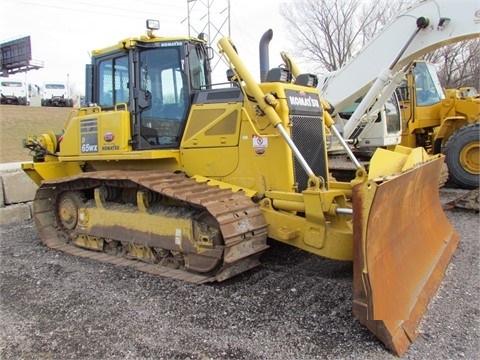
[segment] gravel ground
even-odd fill
[[[356,321],[351,311],[352,266],[348,263],[330,261],[277,243],[262,257],[263,266],[220,284],[197,286],[75,257],[45,248],[37,236],[32,220],[0,227],[1,241],[0,271],[1,275],[1,292],[0,359],[197,359],[395,359],[377,339]],[[419,330],[421,334],[403,358],[408,359],[478,359],[480,331],[479,234],[479,214],[471,211],[455,210],[446,213],[461,236],[461,242],[439,291],[431,303]],[[441,189],[442,202],[458,197],[463,190]]]

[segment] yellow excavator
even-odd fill
[[[372,159],[369,172],[360,167],[349,182],[337,182],[329,176],[325,129],[336,130],[316,87],[318,78],[310,74],[293,74],[286,68],[269,69],[265,82],[257,83],[243,63],[229,37],[218,42],[219,50],[229,67],[227,82],[212,84],[210,61],[214,55],[204,37],[162,37],[155,35],[159,22],[148,20],[146,35],[125,39],[111,46],[92,53],[92,64],[87,67],[87,107],[72,110],[62,132],[52,131],[26,137],[23,145],[32,152],[33,162],[22,163],[22,168],[39,186],[33,204],[34,220],[42,242],[47,246],[67,253],[197,284],[225,280],[259,265],[261,254],[268,249],[267,239],[279,241],[326,258],[353,261],[353,310],[357,318],[397,355],[403,355],[417,336],[416,329],[443,276],[460,239],[441,208],[437,184],[444,156],[430,157],[423,150],[400,147],[393,151],[379,149]]]

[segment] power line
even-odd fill
[[[57,2],[54,4],[43,1],[43,2],[23,0],[3,0],[5,1],[13,3],[17,6],[21,4],[28,6],[32,5],[37,7],[61,10],[72,12],[77,12],[91,14],[112,16],[113,17],[119,17],[131,19],[146,19],[151,17],[153,12],[151,7],[146,11],[142,11],[124,8],[116,6],[116,7],[95,4],[79,1],[68,2],[69,5],[74,4],[79,6],[71,7],[73,6],[65,6],[66,2]],[[165,14],[159,12],[157,17],[161,18],[162,23],[172,23],[179,24],[184,15],[185,14],[175,14],[171,12]],[[161,4],[161,7],[167,7],[180,10],[182,8],[166,4]],[[178,21],[171,21],[172,15],[178,16]],[[105,10],[106,11],[99,11],[98,8]]]

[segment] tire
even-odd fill
[[[448,140],[445,146],[444,153],[446,157],[446,163],[448,167],[450,180],[460,187],[466,189],[474,189],[479,187],[480,179],[480,123],[477,122],[464,126],[454,133]]]
[[[440,188],[444,187],[447,183],[449,179],[449,173],[447,164],[444,162],[440,173],[439,184],[439,188]]]

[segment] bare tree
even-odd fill
[[[403,2],[399,1],[391,3],[385,0],[372,0],[368,1],[356,0],[304,0],[291,3],[282,8],[282,15],[286,22],[292,36],[297,45],[295,53],[317,71],[321,72],[337,70],[345,64],[370,38],[376,34],[379,30],[389,19],[389,15],[393,14]]]
[[[432,52],[423,57],[424,59],[437,65],[439,70],[438,72],[441,83],[446,88],[457,88],[465,86],[472,86],[480,89],[480,39],[472,39],[443,47]]]
[[[398,0],[394,1],[382,0],[299,0],[282,7],[282,15],[296,44],[295,55],[308,64],[309,69],[320,73],[333,71],[339,69],[351,58],[397,14],[401,9],[419,0]],[[461,42],[441,48],[425,56],[426,60],[437,64],[440,79],[443,86],[449,88],[457,88],[463,86],[473,86],[480,90],[480,39]]]

